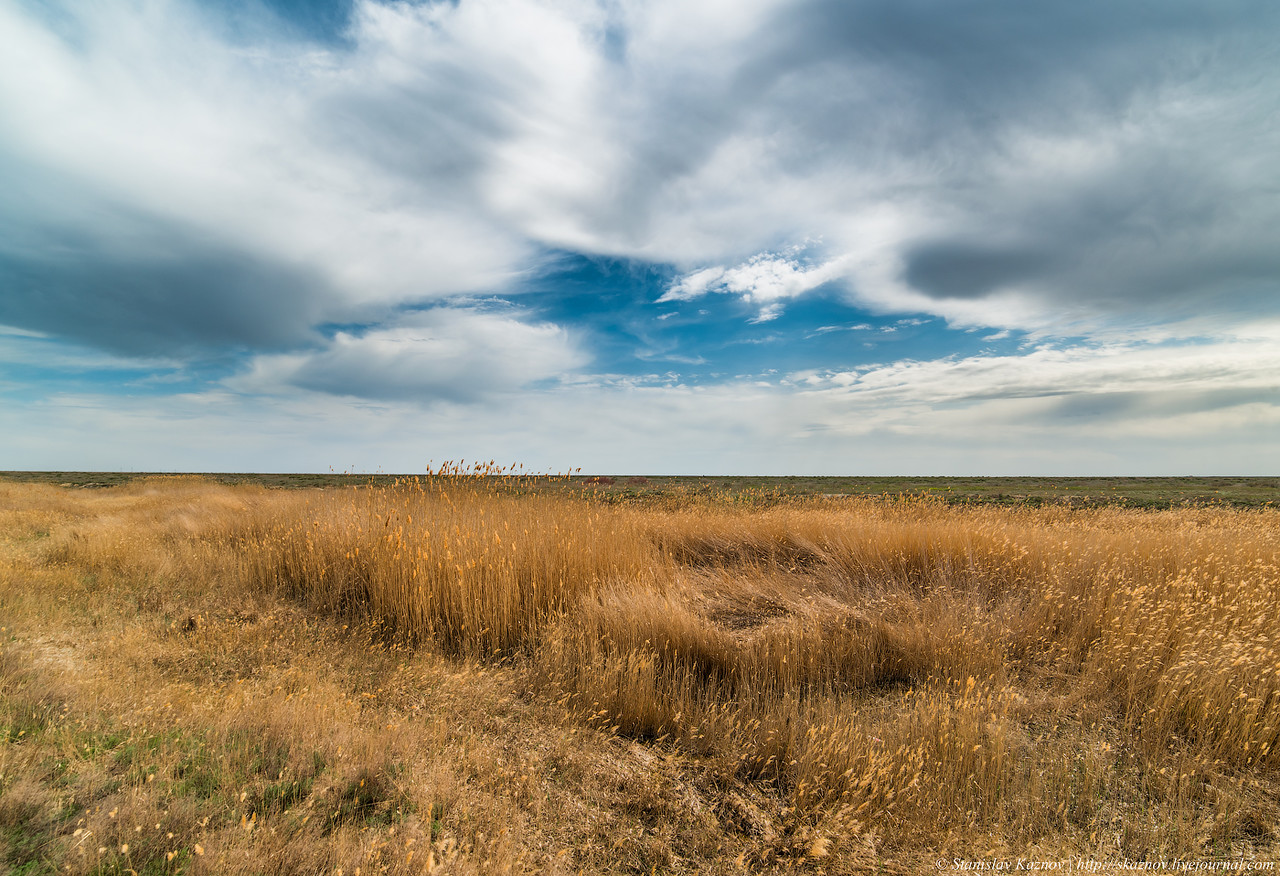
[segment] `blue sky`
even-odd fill
[[[0,469],[416,471],[430,460],[492,458],[540,469],[638,473],[953,474],[1275,474],[1280,456],[1280,128],[1280,8],[1268,2],[1024,3],[1011,0],[460,0],[456,2],[245,0],[0,0]]]

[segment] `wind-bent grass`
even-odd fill
[[[268,515],[241,548],[248,578],[258,584],[281,588],[320,608],[346,614],[365,614],[414,641],[434,641],[451,652],[475,657],[500,657],[534,644],[541,629],[605,585],[622,580],[641,586],[660,586],[667,570],[655,565],[636,515],[545,496],[487,488],[488,481],[457,475],[406,481],[389,488],[313,495],[300,504]]]
[[[1279,531],[1272,513],[1190,510],[1168,512],[958,509],[927,501],[813,503],[744,510],[702,500],[675,507],[604,507],[584,500],[513,493],[480,478],[444,477],[355,494],[328,494],[244,548],[257,580],[284,585],[324,608],[363,611],[398,631],[469,656],[513,655],[553,695],[607,729],[719,760],[728,775],[776,783],[799,820],[849,815],[923,832],[981,824],[1014,831],[1023,842],[1097,823],[1120,777],[1102,726],[1142,739],[1141,757],[1161,758],[1171,743],[1199,765],[1199,780],[1223,768],[1276,767],[1280,719]]]
[[[296,492],[217,487],[191,480],[137,484],[73,502],[63,491],[32,487],[11,530],[47,528],[39,562],[98,579],[82,586],[89,603],[128,580],[130,599],[165,607],[175,586],[263,615],[281,598],[349,623],[371,622],[386,642],[499,668],[569,723],[542,731],[566,737],[584,724],[651,747],[705,790],[716,826],[682,842],[695,848],[735,847],[760,867],[821,858],[837,873],[889,855],[929,861],[933,852],[1039,849],[1094,858],[1263,854],[1275,850],[1280,726],[1280,518],[1274,511],[957,508],[926,500],[789,501],[782,497],[690,497],[611,506],[491,471],[444,473],[360,490]],[[291,703],[274,705],[273,738],[293,741],[261,777],[250,771],[260,817],[275,820],[320,788],[322,744]],[[157,629],[202,635],[198,613]],[[109,604],[88,609],[100,622]]]

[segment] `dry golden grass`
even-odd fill
[[[539,489],[529,480],[451,472],[374,489],[286,492],[165,478],[96,492],[0,484],[0,827],[9,843],[6,863],[25,872],[282,873],[733,872],[812,868],[832,873],[929,869],[937,857],[1144,858],[1274,857],[1280,758],[1280,519],[1274,511],[954,508],[926,500],[748,501],[690,497],[621,507]]]

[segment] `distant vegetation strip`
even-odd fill
[[[1161,507],[1193,506],[1280,507],[1280,477],[1239,476],[1201,477],[1039,477],[789,476],[661,476],[578,474],[570,476],[527,476],[528,488],[560,492],[587,490],[588,494],[606,502],[661,500],[691,494],[753,500],[758,504],[770,498],[843,498],[873,496],[932,496],[951,504],[1039,505]],[[327,473],[194,473],[207,480],[226,485],[248,484],[280,489],[298,489],[376,485],[384,486],[416,476],[412,474],[355,474]],[[42,483],[68,487],[91,488],[116,486],[147,478],[182,475],[186,473],[0,471],[0,480],[18,483]]]

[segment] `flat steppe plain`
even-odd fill
[[[940,872],[975,862],[1094,862],[1109,873],[1135,862],[1256,863],[1280,858],[1280,480],[1263,478],[789,478],[523,477],[489,470],[420,476],[262,475],[154,476],[89,473],[11,473],[0,478],[0,862],[13,873],[361,873]]]

